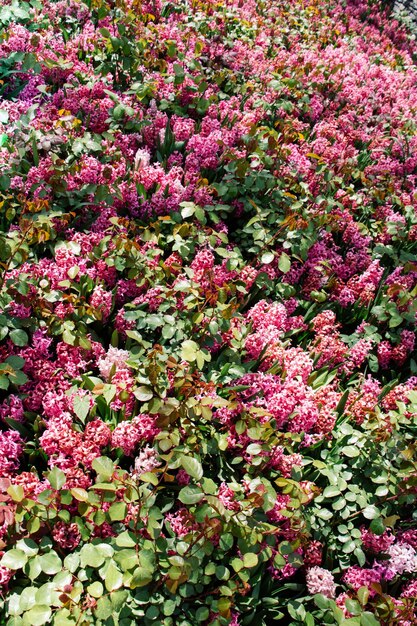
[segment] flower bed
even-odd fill
[[[417,49],[405,30],[372,0],[273,0],[181,1],[2,1],[0,11],[0,207],[0,621],[11,626],[149,625],[182,626],[271,625],[411,626],[416,623],[417,578],[416,451],[417,378],[415,331],[417,308]]]

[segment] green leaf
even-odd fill
[[[336,496],[340,495],[340,490],[335,486],[329,486],[325,488],[322,495],[326,498],[332,498]]]
[[[114,612],[113,606],[110,600],[108,595],[105,595],[98,599],[97,606],[95,610],[95,616],[101,620],[106,620],[112,616]]]
[[[208,607],[200,607],[196,612],[195,616],[198,622],[202,622],[206,621],[209,617],[210,613]]]
[[[148,387],[144,386],[141,386],[133,392],[134,396],[141,402],[145,402],[149,400],[153,397],[154,394],[152,390]]]
[[[176,79],[181,82],[184,80],[185,74],[184,69],[180,64],[176,63],[174,63],[173,66],[173,68]]]
[[[48,473],[47,477],[50,484],[53,489],[58,490],[64,485],[66,481],[66,477],[65,473],[56,466]]]
[[[39,547],[37,543],[33,540],[28,538],[24,538],[24,539],[19,540],[16,545],[16,548],[20,549],[24,552],[29,556],[33,556],[37,554],[39,550]]]
[[[341,449],[341,453],[350,458],[354,458],[360,455],[360,451],[356,446],[348,445],[350,446],[345,446]]]
[[[163,608],[163,614],[166,616],[171,616],[175,611],[176,607],[176,603],[174,600],[168,599],[164,601]]]
[[[100,567],[103,563],[105,559],[104,555],[100,553],[96,546],[91,544],[85,544],[81,549],[80,553],[80,557],[81,567],[84,568],[89,566],[95,568]]]
[[[195,342],[191,340],[187,340],[182,343],[181,352],[181,359],[182,359],[188,362],[192,362],[196,360],[199,349],[199,345]]]
[[[289,256],[284,252],[283,252],[280,257],[279,261],[278,262],[278,266],[281,272],[285,274],[290,270],[291,266],[291,261]]]
[[[238,572],[244,568],[244,563],[242,559],[237,558],[233,558],[230,562],[230,566],[232,567],[235,572]]]
[[[90,401],[89,396],[81,396],[77,394],[72,397],[73,409],[78,418],[84,423],[87,416],[90,410]]]
[[[185,219],[194,215],[195,211],[197,207],[194,203],[190,202],[183,202],[179,205],[182,207],[181,212],[181,216]]]
[[[25,572],[28,576],[30,580],[34,580],[41,574],[42,570],[41,565],[39,561],[39,559],[31,559],[25,567]]]
[[[310,613],[306,613],[304,620],[306,626],[315,626],[316,623],[314,618],[312,614]]]
[[[201,479],[203,475],[203,471],[201,463],[195,458],[183,455],[181,455],[180,459],[181,465],[186,472],[192,477],[197,480]]]
[[[11,381],[14,385],[19,386],[25,384],[28,380],[28,378],[24,372],[20,370],[15,370],[10,376]]]
[[[28,557],[22,550],[14,548],[5,553],[1,559],[0,564],[2,566],[12,570],[17,570],[21,568],[26,564]]]
[[[4,109],[0,109],[0,123],[4,124],[8,124],[7,123],[9,119],[9,115],[8,111]]]
[[[119,569],[111,561],[105,575],[105,585],[106,589],[110,592],[121,587],[123,583],[123,576]]]
[[[50,623],[50,619],[52,614],[51,607],[44,605],[36,605],[25,613],[25,620],[27,624],[31,624],[31,626],[43,626]]]
[[[220,541],[219,543],[220,549],[226,552],[230,550],[233,547],[234,543],[234,539],[233,535],[229,533],[225,533],[220,536]]]
[[[114,502],[110,507],[108,513],[109,516],[111,521],[119,521],[123,520],[126,516],[127,512],[127,507],[125,503],[123,502]]]
[[[41,566],[43,572],[49,575],[55,574],[61,570],[63,565],[61,559],[55,551],[52,551],[48,553],[37,557]]]
[[[133,576],[130,583],[130,588],[133,589],[140,587],[143,587],[147,585],[152,581],[153,576],[153,572],[143,567],[137,567],[134,571]]]
[[[243,554],[243,560],[244,566],[250,568],[255,567],[258,563],[258,555],[254,553],[250,552]]]
[[[116,385],[110,384],[105,384],[103,388],[103,393],[102,395],[108,405],[109,405],[114,398],[116,394],[117,390]]]
[[[136,546],[133,548],[126,548],[116,552],[114,555],[114,559],[117,564],[123,572],[130,570],[134,568],[138,565],[139,561],[139,556],[136,550]]]
[[[360,615],[362,611],[362,607],[358,601],[350,598],[345,599],[345,606],[349,613],[353,615]]]
[[[196,486],[189,485],[182,488],[178,494],[178,498],[182,503],[187,504],[194,504],[200,501],[204,497],[204,493]]]
[[[95,458],[92,462],[92,468],[99,474],[102,479],[106,480],[111,478],[114,472],[114,463],[107,457],[102,456]]]
[[[370,519],[374,519],[380,516],[380,512],[378,508],[373,505],[368,505],[362,512],[365,518]]]
[[[385,532],[386,528],[382,518],[378,517],[373,519],[370,525],[370,531],[377,535],[381,535]]]
[[[6,376],[2,375],[0,375],[0,389],[7,390],[9,386],[10,382],[9,380]]]
[[[14,345],[21,347],[27,345],[29,338],[27,334],[24,330],[20,329],[16,329],[12,331],[11,331],[9,335],[9,336],[12,341]]]
[[[135,537],[131,532],[127,531],[124,531],[118,535],[115,540],[115,542],[118,547],[127,548],[135,547],[137,543]]]
[[[316,605],[319,609],[324,610],[328,608],[329,606],[330,601],[328,598],[321,594],[317,594],[315,595],[314,596],[314,601]]]
[[[261,263],[264,264],[268,264],[272,263],[275,257],[274,253],[272,252],[265,252],[261,257]]]
[[[128,591],[124,589],[120,589],[122,590],[112,592],[110,595],[110,599],[115,612],[119,612],[122,608],[126,601],[129,595]]]
[[[370,612],[366,612],[362,614],[360,622],[360,626],[380,626],[380,621],[376,619],[374,615]]]
[[[364,607],[367,604],[369,597],[370,592],[367,586],[361,586],[357,592],[357,595],[359,600]]]
[[[71,488],[70,492],[74,499],[80,502],[88,502],[88,493],[85,489],[78,487],[73,487],[75,488]]]
[[[66,556],[64,560],[64,566],[69,572],[74,573],[78,568],[80,564],[80,554],[78,553],[74,553]]]
[[[92,597],[99,598],[103,595],[104,591],[104,588],[101,582],[97,581],[95,581],[86,588],[88,592]]]
[[[15,355],[11,355],[6,359],[6,363],[10,364],[14,369],[21,369],[24,365],[26,360],[19,356]]]
[[[24,490],[22,485],[12,485],[8,487],[7,492],[10,496],[14,502],[21,502],[24,498],[25,497]]]
[[[139,474],[139,479],[143,482],[152,484],[157,487],[159,481],[157,475],[151,472],[146,472],[140,475]]]

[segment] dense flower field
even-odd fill
[[[409,626],[417,624],[417,364],[414,357],[417,294],[417,46],[381,3],[370,0],[46,0],[0,1],[0,623],[12,626],[157,625],[165,626],[282,625]]]

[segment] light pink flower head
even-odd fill
[[[335,598],[336,587],[333,575],[329,570],[316,566],[307,568],[306,575],[306,579],[308,591],[311,595],[317,594],[321,594],[329,598]]]

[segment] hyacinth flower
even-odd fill
[[[417,273],[416,44],[408,29],[387,6],[368,0],[295,0],[290,9],[285,0],[216,2],[151,0],[3,2],[0,9],[0,613],[9,625],[158,624],[165,626],[284,624],[412,625],[415,621],[417,528],[415,519],[417,380],[415,341]]]

